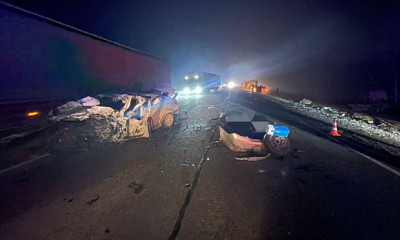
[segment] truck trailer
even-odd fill
[[[3,123],[11,124],[22,121],[28,117],[35,117],[46,114],[45,111],[54,107],[67,100],[80,98],[89,95],[94,95],[109,90],[122,89],[135,92],[145,92],[156,91],[162,93],[172,92],[169,64],[161,59],[140,51],[79,29],[49,18],[0,1],[0,59],[0,104],[1,108],[0,129]]]
[[[182,91],[186,94],[198,94],[203,92],[204,91],[217,90],[218,88],[221,84],[221,80],[220,76],[212,73],[202,72],[198,73],[185,74],[184,78],[184,91]]]

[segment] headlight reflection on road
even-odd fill
[[[189,88],[187,87],[185,87],[183,91],[184,94],[190,94],[191,92]]]
[[[201,93],[203,89],[200,87],[198,86],[196,87],[194,92],[198,94],[200,94]]]

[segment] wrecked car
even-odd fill
[[[107,92],[109,93],[99,94],[94,98],[90,97],[86,97],[77,101],[72,101],[58,107],[49,113],[49,120],[56,122],[64,121],[80,122],[84,122],[89,125],[87,129],[91,128],[91,133],[102,141],[120,142],[128,139],[149,137],[151,131],[162,127],[169,128],[173,126],[176,116],[179,112],[178,104],[175,98],[177,94],[168,95],[156,93],[133,93]]]

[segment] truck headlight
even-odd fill
[[[187,76],[185,76],[184,79],[187,80],[190,78]]]
[[[201,93],[203,89],[199,86],[197,86],[194,91],[196,91],[194,92],[198,94]]]
[[[199,75],[195,75],[194,77],[195,79],[199,79]]]
[[[191,92],[189,88],[187,87],[185,87],[183,91],[184,94],[190,94]]]
[[[235,87],[237,85],[233,82],[229,82],[227,85],[228,88],[231,89]]]

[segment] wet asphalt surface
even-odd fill
[[[93,144],[63,148],[63,142],[40,151],[43,158],[18,168],[0,174],[0,239],[326,239],[397,239],[400,234],[400,178],[352,151],[348,148],[306,128],[307,119],[289,119],[287,113],[261,96],[247,93],[232,93],[228,101],[225,94],[190,96],[178,96],[181,118],[172,129],[155,131],[149,139],[138,139],[119,144]],[[220,121],[216,119],[227,104],[231,107],[238,105],[254,109],[272,123],[289,126],[292,151],[284,158],[272,155],[264,161],[256,162],[237,161],[234,154],[217,142],[218,134],[215,130]]]

